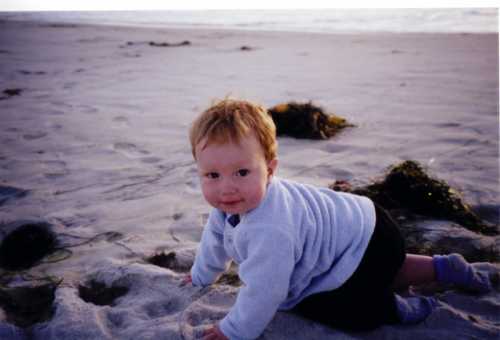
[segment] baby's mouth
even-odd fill
[[[230,201],[222,201],[220,202],[222,205],[229,206],[235,205],[243,201],[241,200],[232,200]]]

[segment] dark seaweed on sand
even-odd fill
[[[7,88],[9,89],[5,89],[2,93],[4,95],[0,96],[0,100],[3,100],[8,99],[14,96],[19,96],[23,90],[18,88]]]
[[[302,139],[327,139],[333,136],[341,130],[347,127],[352,127],[353,125],[348,123],[345,119],[335,115],[325,113],[322,108],[314,105],[310,102],[306,103],[289,102],[291,103],[281,104],[273,107],[268,110],[276,126],[278,136],[285,135]]]
[[[9,96],[13,96],[20,95],[22,91],[22,89],[14,88],[16,89],[12,88],[14,89],[6,89],[2,92],[6,95]]]
[[[217,279],[215,283],[217,284],[224,285],[228,285],[236,287],[239,287],[243,285],[243,283],[240,279],[238,272],[238,265],[233,262],[232,262],[228,269]]]
[[[153,41],[149,42],[149,46],[156,47],[174,47],[187,46],[191,45],[191,42],[187,40],[177,43],[159,42],[155,42]]]
[[[354,193],[368,197],[388,210],[404,211],[433,218],[453,221],[473,231],[489,235],[498,234],[496,227],[482,220],[462,199],[458,192],[453,189],[445,182],[431,177],[426,173],[421,165],[417,162],[409,160],[393,166],[389,170],[384,179],[367,186],[350,190]],[[335,184],[329,187],[334,188]]]
[[[220,276],[216,282],[217,284],[228,285],[232,286],[239,287],[243,284],[242,283],[237,272],[238,271],[231,271],[231,270],[224,273]]]
[[[47,223],[29,223],[21,226],[6,236],[2,241],[0,245],[0,267],[9,270],[20,270],[27,269],[35,265],[44,257],[52,253],[57,249],[58,243],[56,235],[51,229],[51,225]]]
[[[190,266],[187,266],[180,264],[177,258],[177,254],[174,252],[170,252],[167,254],[163,252],[162,253],[156,254],[146,259],[146,261],[154,265],[164,268],[170,269],[174,271],[181,272],[187,272],[190,270]]]

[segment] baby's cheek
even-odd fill
[[[206,186],[202,186],[202,192],[204,197],[206,201],[212,205],[213,205],[214,199],[214,194],[213,190]]]
[[[252,204],[254,207],[258,206],[263,199],[265,194],[265,188],[259,186],[257,189],[256,187],[252,196]]]

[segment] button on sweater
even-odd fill
[[[274,177],[268,186],[265,196],[258,207],[240,216],[240,221],[236,228],[229,224],[225,213],[217,209],[211,210],[191,272],[193,285],[204,286],[212,284],[219,274],[227,268],[230,259],[239,264],[239,275],[244,285],[240,288],[235,304],[220,324],[221,331],[231,339],[254,339],[260,335],[278,310],[289,310],[309,295],[338,288],[351,276],[358,266],[367,247],[375,226],[375,211],[372,201],[365,197],[330,190]]]

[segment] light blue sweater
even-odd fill
[[[338,288],[352,275],[360,262],[373,232],[376,218],[373,203],[368,198],[298,183],[274,177],[269,185],[263,200],[258,207],[240,217],[241,221],[235,228],[230,225],[224,212],[214,209],[210,213],[191,272],[193,285],[204,286],[212,284],[219,274],[227,268],[228,262],[232,258],[239,266],[239,275],[244,284],[240,289],[235,304],[220,324],[221,331],[231,339],[254,339],[260,335],[278,310],[289,310],[303,299],[311,294]]]

